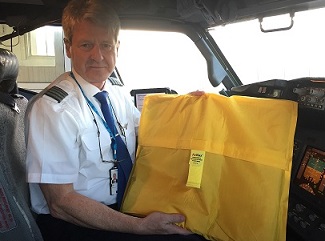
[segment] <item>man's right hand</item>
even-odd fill
[[[179,214],[168,214],[160,212],[153,212],[144,218],[140,221],[139,230],[140,234],[177,234],[188,235],[193,233],[175,224],[180,223],[181,223],[185,221],[185,217],[183,215]]]

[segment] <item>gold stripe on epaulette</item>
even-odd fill
[[[55,86],[52,87],[45,92],[44,94],[58,101],[59,104],[68,94],[68,93],[64,91],[64,90],[59,87]]]

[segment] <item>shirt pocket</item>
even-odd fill
[[[105,160],[111,160],[112,158],[111,144],[110,137],[106,130],[102,130],[104,131],[100,131],[100,136],[98,137],[97,131],[93,131],[84,133],[81,137],[81,143],[82,149],[80,155],[84,158],[80,158],[85,160],[85,162],[95,162],[102,161],[102,157]]]
[[[106,135],[104,128],[100,133],[100,143],[98,137],[97,130],[91,130],[87,129],[80,137],[81,142],[80,155],[80,163],[78,180],[74,185],[75,189],[87,196],[91,192],[88,190],[93,189],[94,185],[100,181],[108,182],[108,174],[114,163],[106,163],[102,160],[111,160],[108,155],[111,155],[110,138],[108,132]]]

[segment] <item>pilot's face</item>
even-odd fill
[[[96,25],[88,21],[83,21],[75,25],[71,42],[66,42],[66,48],[68,57],[71,59],[74,70],[83,78],[88,82],[96,86],[100,89],[102,88],[104,83],[114,70],[116,62],[119,42],[116,42],[114,35],[106,28]]]

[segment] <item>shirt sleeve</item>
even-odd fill
[[[61,103],[48,99],[46,95],[35,101],[26,118],[28,118],[27,149],[27,157],[26,161],[28,174],[28,182],[33,183],[56,183],[60,184],[69,183],[73,183],[77,178],[79,165],[78,158],[78,144],[76,138],[78,130],[78,123],[72,112],[70,112],[66,101],[62,101]]]

